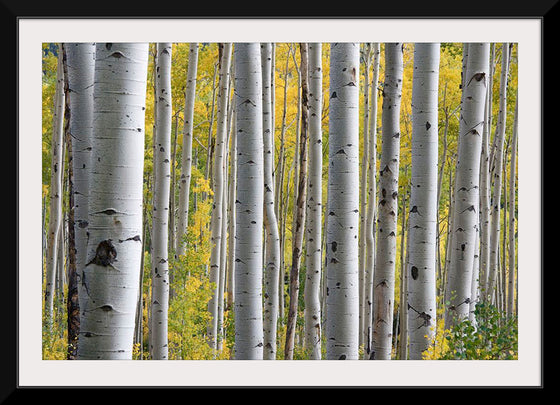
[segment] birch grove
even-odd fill
[[[42,43],[42,72],[42,254],[42,359],[193,360],[482,360],[518,358],[518,289],[523,286],[518,235],[524,207],[519,205],[519,158],[525,156],[517,126],[522,122],[518,43],[455,43],[443,42],[342,42]]]

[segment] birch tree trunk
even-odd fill
[[[223,212],[222,208],[224,191],[224,178],[223,173],[224,157],[226,153],[227,127],[228,85],[230,69],[231,53],[232,46],[231,43],[218,44],[222,49],[222,57],[219,68],[219,84],[217,106],[217,128],[215,146],[215,153],[212,172],[213,174],[213,189],[214,193],[211,218],[211,245],[210,268],[210,282],[214,283],[213,294],[208,304],[208,308],[212,318],[207,331],[207,337],[209,345],[214,349],[217,349],[218,316],[219,277],[221,271],[220,266],[221,261],[220,256],[221,248]]]
[[[502,48],[502,55],[500,87],[500,106],[495,140],[496,148],[493,162],[494,163],[490,170],[493,180],[493,193],[491,201],[492,205],[491,210],[490,245],[490,256],[487,292],[488,298],[491,302],[495,293],[496,283],[496,277],[498,270],[498,248],[500,237],[500,215],[502,179],[503,156],[507,109],[507,93],[509,66],[509,43],[503,43]]]
[[[236,221],[236,207],[235,207],[237,183],[237,150],[236,145],[237,141],[236,118],[236,112],[234,108],[232,117],[230,147],[230,158],[229,162],[230,170],[229,176],[228,205],[228,215],[229,219],[228,228],[228,248],[227,267],[228,271],[227,284],[227,307],[232,308],[234,304],[234,284],[235,249]]]
[[[181,172],[179,186],[179,201],[177,225],[175,244],[176,256],[185,255],[185,247],[182,239],[187,230],[189,211],[189,200],[192,166],[192,153],[193,121],[197,75],[198,53],[199,47],[197,43],[190,43],[189,53],[185,98],[182,155]]]
[[[365,44],[364,49],[362,53],[364,61],[364,70],[363,74],[364,78],[363,95],[364,103],[363,126],[363,133],[362,137],[363,143],[363,147],[360,175],[360,224],[359,247],[359,273],[360,295],[360,337],[359,342],[360,346],[364,345],[367,335],[364,325],[365,319],[365,291],[366,257],[366,232],[367,188],[368,172],[367,167],[369,160],[369,139],[368,135],[369,129],[369,73],[371,61],[371,48],[370,44]]]
[[[49,190],[50,206],[47,245],[47,258],[45,296],[45,302],[46,320],[50,327],[53,321],[54,298],[56,275],[58,247],[59,241],[58,237],[62,219],[62,169],[64,154],[63,155],[64,109],[64,89],[63,54],[61,44],[58,48],[57,79],[55,94],[53,115],[52,134],[52,142],[51,181]]]
[[[67,94],[68,130],[71,142],[72,170],[72,185],[71,204],[74,240],[75,266],[75,273],[68,277],[76,282],[69,283],[69,294],[68,299],[69,311],[69,323],[72,317],[78,324],[74,326],[79,330],[79,315],[80,301],[85,293],[82,289],[81,277],[86,261],[88,214],[88,201],[89,189],[88,174],[90,169],[93,105],[93,92],[95,57],[95,43],[70,43],[64,45],[66,61],[66,76],[68,88]],[[72,351],[72,358],[77,354],[77,342],[73,338],[70,344],[75,346]],[[71,289],[70,285],[77,287],[77,303],[74,293]],[[77,312],[77,316],[70,316],[75,311]]]
[[[409,356],[411,360],[422,360],[422,354],[429,346],[435,334],[436,306],[436,267],[437,198],[438,158],[438,90],[440,47],[439,43],[416,43],[414,50],[414,68],[412,102],[412,163],[410,209],[408,228],[409,235],[407,273],[408,299],[407,312],[409,336]]]
[[[510,169],[509,190],[510,194],[509,199],[509,253],[508,257],[509,261],[508,294],[507,316],[514,316],[515,289],[517,284],[516,279],[516,249],[515,245],[516,235],[515,217],[516,207],[515,193],[516,177],[516,164],[518,129],[518,99],[516,99],[515,111],[511,147],[511,156]]]
[[[294,224],[292,228],[293,239],[292,262],[290,273],[290,298],[287,325],[285,353],[285,359],[290,360],[293,358],[295,331],[297,321],[299,286],[299,278],[304,235],[305,215],[307,171],[308,103],[308,93],[307,80],[308,66],[307,43],[300,43],[301,61],[300,65],[301,87],[301,130],[299,134],[299,153],[296,157],[299,161],[298,166],[299,170],[295,203],[294,208]]]
[[[308,48],[309,120],[309,163],[307,185],[306,242],[306,279],[304,287],[305,310],[304,314],[305,336],[306,351],[309,355],[309,360],[321,360],[321,322],[320,291],[322,250],[321,246],[322,240],[322,134],[321,123],[322,99],[322,43],[309,43]]]
[[[262,124],[262,81],[260,47],[258,43],[236,43],[234,49],[235,73],[235,100],[237,143],[237,187],[236,220],[235,275],[235,360],[263,360],[262,277],[262,241],[264,190]]]
[[[482,137],[481,164],[480,173],[480,234],[479,232],[480,243],[479,289],[482,293],[482,298],[486,300],[486,287],[488,278],[490,254],[490,190],[489,149],[489,142],[491,130],[492,116],[492,100],[494,45],[492,45],[489,62],[489,74],[486,98],[485,115],[485,124]]]
[[[359,324],[359,280],[358,269],[359,193],[359,43],[332,43],[331,47],[330,66],[329,141],[329,163],[327,209],[328,217],[326,233],[327,252],[326,335],[327,360],[358,360]]]
[[[479,178],[481,151],[481,140],[485,118],[484,113],[488,74],[489,43],[471,43],[468,48],[468,59],[466,72],[459,130],[457,165],[455,184],[455,198],[452,223],[449,267],[447,276],[446,297],[447,304],[445,319],[445,327],[449,328],[456,320],[467,317],[471,299],[471,281],[475,248],[476,231],[478,227],[479,187]]]
[[[383,90],[382,121],[382,148],[380,162],[378,217],[374,282],[373,329],[372,358],[376,360],[390,360],[393,325],[394,292],[395,276],[396,244],[398,201],[398,182],[400,149],[400,112],[402,89],[403,61],[403,43],[386,43],[385,48],[385,80]]]
[[[86,261],[82,281],[86,295],[81,312],[82,316],[78,353],[78,359],[131,359],[141,257],[144,133],[146,84],[148,57],[148,43],[97,43],[95,64],[93,130],[89,189],[88,226],[89,235]]]
[[[265,275],[264,286],[265,290],[264,301],[264,347],[263,355],[265,360],[276,360],[276,343],[279,297],[278,299],[279,281],[280,243],[279,232],[274,198],[275,194],[273,173],[274,165],[274,146],[272,112],[272,95],[275,89],[271,86],[272,54],[272,43],[263,43],[261,49],[263,115],[264,179],[264,206],[265,248]]]
[[[156,92],[158,98],[157,107],[156,130],[154,140],[154,188],[152,221],[152,302],[152,318],[151,322],[152,336],[152,358],[156,360],[164,360],[168,358],[168,318],[169,294],[168,232],[170,183],[171,135],[172,117],[171,82],[171,63],[172,43],[157,43]]]
[[[379,43],[372,44],[373,64],[373,76],[371,88],[369,120],[369,138],[368,145],[369,149],[368,158],[368,200],[366,220],[366,261],[364,291],[364,323],[363,327],[366,335],[364,342],[364,356],[367,360],[371,354],[372,332],[373,304],[373,284],[375,257],[375,230],[376,208],[376,186],[377,146],[377,89],[379,77],[379,67],[380,47]]]

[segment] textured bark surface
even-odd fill
[[[151,303],[152,309],[151,328],[152,334],[150,344],[153,359],[164,360],[168,358],[168,335],[169,279],[168,246],[168,235],[170,180],[171,134],[172,116],[171,83],[171,67],[172,43],[157,43],[156,48],[157,53],[156,74],[156,94],[158,98],[156,105],[156,130],[154,138],[154,190],[152,220],[152,299]]]
[[[294,343],[298,309],[299,279],[303,246],[305,223],[305,209],[307,190],[307,148],[308,126],[308,92],[307,79],[308,67],[307,46],[306,42],[300,45],[301,62],[300,66],[301,86],[301,107],[300,111],[301,123],[301,129],[299,135],[299,149],[298,154],[294,157],[298,159],[298,178],[296,198],[294,209],[294,224],[292,229],[293,239],[292,260],[290,272],[290,296],[287,326],[285,352],[285,359],[289,360],[293,358]]]
[[[235,43],[234,48],[235,76],[235,89],[234,98],[236,114],[237,146],[237,180],[236,217],[235,276],[235,360],[263,360],[262,280],[262,243],[264,188],[263,165],[261,63],[259,43]]]
[[[308,48],[309,123],[309,143],[307,193],[306,234],[306,276],[304,288],[305,306],[304,318],[305,332],[305,348],[311,360],[321,360],[321,318],[320,295],[322,247],[322,173],[323,169],[322,162],[322,135],[321,122],[322,100],[322,81],[323,77],[321,57],[322,45],[318,43],[309,43]]]
[[[471,286],[476,234],[478,227],[479,189],[479,180],[482,134],[485,118],[484,113],[488,76],[489,43],[473,43],[468,45],[468,57],[461,113],[458,142],[457,166],[454,190],[454,204],[451,234],[450,257],[446,288],[446,309],[445,322],[446,328],[451,326],[457,320],[468,316],[471,298]]]
[[[359,43],[333,43],[331,45],[329,103],[329,156],[326,243],[327,264],[326,269],[326,347],[328,360],[358,360],[359,321],[358,237],[359,225]]]
[[[96,43],[92,151],[90,173],[90,199],[88,219],[89,236],[86,263],[81,282],[86,293],[81,308],[81,325],[78,354],[78,359],[131,359],[136,305],[138,292],[141,256],[142,212],[145,103],[148,56],[148,44],[136,43]]]
[[[63,126],[64,112],[64,72],[61,46],[59,44],[59,55],[57,67],[57,79],[54,104],[52,132],[52,149],[51,172],[51,181],[49,190],[50,208],[47,242],[46,267],[45,307],[47,322],[51,323],[53,319],[55,283],[56,277],[57,259],[59,239],[58,237],[62,219],[62,182],[63,148],[63,134],[64,130]]]
[[[383,90],[382,119],[382,149],[380,158],[378,215],[374,282],[373,331],[372,353],[371,358],[377,360],[390,360],[393,331],[393,321],[396,245],[398,202],[398,181],[400,150],[400,113],[402,90],[403,62],[403,43],[387,43],[385,47],[385,78]]]
[[[274,180],[273,176],[274,162],[274,146],[272,112],[272,95],[275,89],[271,86],[272,58],[272,44],[265,43],[261,45],[261,57],[263,84],[263,121],[264,173],[264,219],[266,247],[265,251],[264,298],[264,351],[263,355],[265,360],[276,360],[276,343],[278,312],[279,275],[280,253],[280,243],[274,196]]]
[[[366,244],[366,261],[364,285],[364,322],[363,327],[364,335],[364,357],[369,358],[371,351],[372,338],[373,302],[373,284],[375,257],[375,232],[376,210],[376,197],[377,140],[378,83],[379,77],[379,67],[380,47],[379,43],[372,44],[373,66],[373,75],[371,87],[371,92],[369,104],[370,111],[368,148],[369,146],[368,161],[368,198],[366,218],[366,230],[365,234]]]
[[[221,251],[223,211],[222,209],[224,190],[225,189],[223,167],[226,153],[227,125],[228,87],[232,46],[231,43],[220,44],[221,50],[221,57],[219,69],[219,84],[217,106],[217,126],[214,157],[212,173],[213,173],[213,201],[210,226],[211,236],[210,277],[210,282],[214,284],[213,293],[208,305],[208,308],[212,318],[209,326],[207,330],[207,337],[209,345],[216,350],[217,346],[218,320],[218,301],[221,267],[221,260],[220,255]]]
[[[435,333],[436,309],[436,258],[437,206],[438,146],[438,90],[440,47],[439,43],[416,43],[414,50],[414,60],[412,106],[412,161],[410,209],[408,226],[409,238],[406,270],[408,293],[407,303],[401,303],[407,307],[409,338],[409,355],[411,360],[421,360],[423,351],[427,349]]]
[[[64,43],[65,68],[67,131],[66,135],[71,159],[70,175],[71,186],[69,203],[71,208],[69,212],[69,241],[71,245],[69,251],[70,258],[67,306],[68,310],[68,341],[69,345],[68,358],[74,359],[77,354],[77,342],[79,330],[79,299],[85,292],[80,293],[81,275],[86,261],[88,200],[89,189],[88,184],[88,172],[90,164],[93,108],[93,89],[95,54],[95,44],[91,43]]]
[[[192,141],[193,121],[195,97],[197,75],[198,55],[199,48],[197,43],[190,44],[188,61],[187,80],[185,92],[185,98],[182,157],[181,168],[181,172],[179,184],[179,200],[177,226],[175,244],[176,255],[183,255],[185,252],[185,247],[182,240],[187,231],[189,211],[189,201],[192,166]]]

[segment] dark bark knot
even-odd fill
[[[95,256],[88,264],[88,265],[92,263],[98,265],[106,267],[110,265],[116,261],[117,252],[113,244],[111,239],[107,239],[109,240],[104,240],[100,242],[96,250]]]
[[[411,275],[414,281],[415,280],[418,278],[418,268],[416,266],[412,266],[411,269]]]

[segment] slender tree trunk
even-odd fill
[[[208,309],[212,318],[207,331],[207,337],[209,345],[214,349],[217,349],[218,313],[218,294],[220,270],[220,255],[221,247],[223,211],[222,208],[224,189],[223,167],[226,150],[227,130],[227,107],[229,95],[228,88],[232,47],[231,43],[218,44],[222,48],[221,53],[222,57],[219,68],[219,83],[217,109],[217,129],[216,134],[214,164],[212,171],[213,175],[213,189],[214,193],[212,209],[211,224],[211,245],[210,268],[210,282],[214,284],[213,293],[208,305]]]
[[[154,199],[152,217],[153,221],[152,226],[152,319],[151,327],[152,331],[152,358],[156,360],[163,360],[168,359],[168,321],[169,287],[168,240],[169,203],[170,187],[170,170],[172,111],[171,88],[171,63],[172,43],[157,43],[156,92],[158,99],[157,106],[156,131],[154,141]]]
[[[236,210],[235,206],[237,182],[237,154],[236,141],[237,137],[236,122],[236,110],[234,109],[232,118],[232,127],[230,143],[230,159],[229,164],[230,166],[228,198],[228,218],[229,216],[228,231],[229,236],[228,241],[228,259],[227,267],[228,271],[227,288],[227,307],[232,308],[234,304],[235,291],[234,287],[235,285],[234,278],[235,248],[236,242],[235,238],[236,232]]]
[[[189,211],[189,201],[192,166],[193,117],[194,111],[197,73],[198,53],[199,48],[197,43],[191,43],[189,50],[187,80],[185,94],[184,122],[183,131],[182,161],[181,166],[181,173],[179,185],[179,201],[177,227],[175,241],[175,249],[177,257],[185,254],[185,247],[183,242],[183,238],[187,231]]]
[[[471,281],[475,248],[476,230],[478,226],[479,186],[479,178],[481,151],[481,139],[485,119],[484,112],[486,91],[488,83],[488,69],[489,43],[471,43],[468,48],[468,57],[459,131],[458,157],[455,184],[455,205],[453,213],[450,255],[450,266],[447,279],[446,296],[450,304],[446,309],[445,324],[447,329],[458,319],[462,319],[468,316],[471,297]]]
[[[322,250],[321,246],[322,240],[322,138],[321,119],[322,97],[322,45],[318,43],[309,43],[308,47],[309,57],[308,75],[309,91],[309,170],[307,183],[306,244],[306,279],[304,287],[305,309],[304,315],[305,325],[305,337],[306,349],[310,360],[321,360],[321,320],[320,291]]]
[[[329,135],[329,163],[327,209],[328,220],[326,233],[327,243],[327,299],[326,346],[328,360],[358,360],[359,324],[359,285],[358,262],[359,190],[359,43],[332,43],[331,48],[330,71]]]
[[[369,129],[369,74],[371,58],[371,48],[370,44],[365,44],[364,49],[362,53],[364,62],[364,70],[363,74],[364,78],[363,95],[364,103],[363,126],[363,136],[362,134],[363,148],[360,175],[360,223],[359,246],[359,273],[360,295],[360,332],[359,343],[362,347],[368,335],[364,327],[365,319],[365,301],[366,255],[366,232],[367,188],[368,172],[367,167],[369,160],[369,139],[368,135]]]
[[[379,77],[379,69],[380,47],[379,43],[374,43],[372,51],[373,55],[373,76],[371,90],[370,103],[369,138],[368,145],[369,149],[368,160],[368,200],[366,222],[366,261],[364,291],[364,331],[366,335],[364,343],[364,357],[368,360],[371,353],[373,308],[373,285],[375,254],[375,231],[376,209],[376,177],[377,155],[377,89]]]
[[[296,199],[296,203],[294,206],[294,225],[292,229],[293,240],[292,261],[290,273],[290,298],[286,337],[285,353],[285,359],[289,360],[293,359],[294,342],[298,308],[299,282],[305,223],[305,210],[307,190],[307,163],[308,111],[308,44],[301,42],[300,47],[301,105],[301,130],[299,136],[299,154],[297,157],[299,160],[299,170]]]
[[[440,47],[439,43],[416,43],[414,51],[414,67],[412,105],[413,130],[412,135],[412,163],[410,209],[408,230],[410,241],[408,245],[408,261],[406,266],[408,290],[407,312],[410,335],[410,360],[422,360],[422,354],[429,346],[435,334],[436,304],[436,267],[437,203],[438,153],[438,90]]]
[[[136,43],[96,43],[92,151],[89,189],[90,193],[88,223],[88,256],[82,279],[86,293],[84,306],[80,308],[82,316],[78,352],[78,359],[131,359],[141,256],[144,132],[146,83],[148,59],[148,44]]]
[[[489,272],[487,290],[487,294],[491,302],[497,286],[496,279],[496,275],[498,271],[498,246],[500,238],[500,211],[501,199],[503,155],[507,109],[507,93],[509,66],[509,44],[505,42],[502,46],[501,80],[500,85],[500,107],[496,132],[495,139],[496,148],[493,163],[491,167],[490,172],[493,178],[493,189],[491,213],[490,242],[490,253]]]
[[[489,140],[491,131],[492,115],[492,101],[493,73],[494,45],[492,45],[489,63],[489,83],[487,89],[485,111],[485,124],[482,137],[481,166],[480,171],[480,249],[479,288],[482,293],[482,297],[485,301],[490,255],[490,186],[489,153]]]
[[[516,249],[515,245],[516,239],[515,212],[516,213],[515,187],[516,183],[516,169],[518,126],[518,99],[516,99],[515,111],[511,147],[510,175],[509,184],[509,250],[508,257],[509,261],[508,294],[507,316],[513,316],[514,312],[515,292],[516,284]]]
[[[259,43],[236,43],[234,50],[235,72],[235,100],[237,139],[237,180],[235,275],[235,360],[263,360],[262,280],[262,241],[264,189],[263,168],[261,63]]]
[[[376,244],[375,272],[374,277],[373,351],[372,358],[376,360],[390,360],[393,324],[394,288],[395,278],[396,242],[398,206],[398,181],[400,150],[400,112],[402,88],[403,62],[403,43],[386,43],[385,48],[385,82],[383,90],[382,123],[382,148],[380,162],[380,169],[377,237]]]
[[[263,355],[265,360],[276,360],[276,343],[278,312],[279,267],[280,259],[280,239],[274,198],[275,194],[273,173],[274,163],[274,146],[271,97],[274,92],[271,82],[272,43],[262,43],[261,48],[261,57],[263,88],[263,126],[264,166],[264,216],[265,238],[265,263],[264,286],[265,290],[264,301],[264,344]]]
[[[47,245],[47,258],[45,300],[46,320],[51,328],[53,320],[54,300],[58,247],[59,241],[58,237],[62,219],[62,168],[64,155],[63,152],[63,143],[64,97],[64,76],[63,67],[62,46],[59,44],[57,71],[57,81],[55,93],[52,132],[52,141],[51,182],[49,190],[50,206]]]

